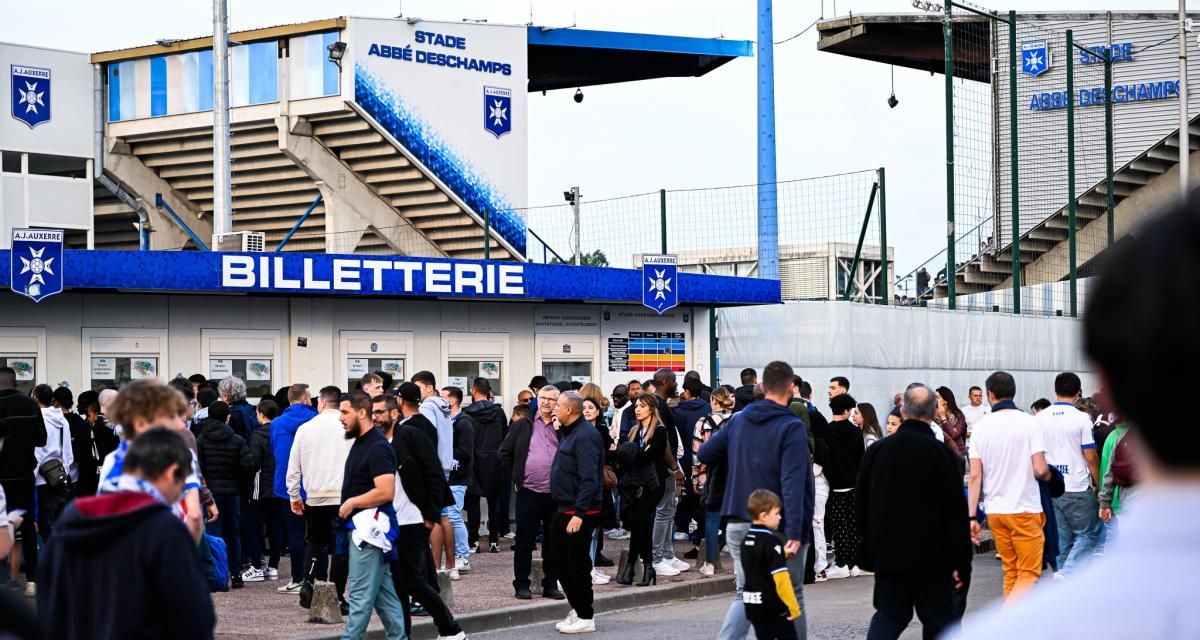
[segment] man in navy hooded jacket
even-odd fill
[[[764,400],[752,403],[733,417],[701,447],[698,456],[702,464],[724,464],[729,469],[721,515],[728,518],[726,536],[736,572],[737,592],[718,635],[719,640],[745,640],[750,627],[742,601],[745,576],[740,559],[741,544],[751,526],[746,504],[750,494],[757,489],[769,489],[782,497],[783,506],[780,530],[786,540],[785,550],[788,568],[802,614],[794,621],[798,637],[802,640],[806,638],[806,613],[803,596],[803,576],[807,547],[812,541],[811,525],[814,501],[811,462],[804,423],[789,411],[794,372],[786,362],[774,361],[767,365],[763,374]]]
[[[270,435],[271,450],[276,462],[273,484],[273,491],[277,497],[282,499],[283,521],[286,527],[292,578],[290,582],[277,590],[283,593],[298,594],[301,586],[298,578],[304,575],[305,539],[305,529],[304,518],[292,512],[286,484],[288,461],[297,430],[303,424],[316,417],[317,411],[312,405],[308,384],[293,384],[288,390],[288,400],[290,404],[271,424]],[[302,486],[301,497],[305,498]]]

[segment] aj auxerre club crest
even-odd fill
[[[19,229],[13,228],[10,256],[10,287],[13,292],[26,296],[38,303],[43,298],[63,292],[63,231],[56,229]]]
[[[1049,52],[1045,40],[1036,40],[1022,43],[1022,71],[1027,74],[1035,77],[1043,73],[1049,69]]]
[[[511,132],[512,104],[512,93],[511,89],[484,86],[484,128],[498,138],[503,135]]]
[[[51,119],[51,69],[18,65],[10,65],[11,85],[11,115],[32,128]]]
[[[678,305],[677,257],[673,255],[648,255],[643,255],[642,278],[643,305],[661,314]]]

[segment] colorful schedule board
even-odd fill
[[[677,372],[683,372],[686,366],[685,341],[685,333],[661,332],[642,332],[630,331],[625,337],[608,337],[608,370],[612,372],[653,372],[661,368],[668,368]]]

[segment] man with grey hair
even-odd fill
[[[904,420],[894,434],[866,449],[856,484],[856,521],[862,541],[858,562],[861,567],[875,572],[874,601],[876,612],[871,622],[868,638],[898,639],[910,622],[915,608],[926,638],[936,637],[958,621],[952,597],[968,573],[973,556],[968,521],[962,517],[966,502],[962,488],[963,463],[951,449],[935,439],[928,426],[936,411],[937,397],[925,384],[914,384],[903,395]]]
[[[247,389],[244,381],[234,376],[227,376],[218,383],[218,392],[224,402],[228,404],[230,409],[229,424],[236,434],[246,440],[252,431],[258,427],[257,417],[255,409],[246,399]]]
[[[561,633],[579,633],[595,631],[591,574],[592,566],[589,554],[594,530],[598,524],[602,504],[604,445],[598,430],[582,416],[583,396],[575,391],[566,391],[558,398],[554,425],[559,437],[559,445],[551,467],[550,483],[555,510],[547,535],[552,541],[549,563],[553,565],[572,610],[566,619],[556,627]]]

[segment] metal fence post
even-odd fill
[[[1077,251],[1076,218],[1077,211],[1075,178],[1076,174],[1075,148],[1074,77],[1074,58],[1075,54],[1073,30],[1068,29],[1066,33],[1067,69],[1067,140],[1068,186],[1069,280],[1069,309],[1071,317],[1077,317]]]
[[[1107,246],[1111,247],[1114,241],[1114,189],[1113,178],[1114,172],[1113,161],[1113,122],[1112,97],[1112,70],[1111,37],[1104,57],[1105,85],[1105,116],[1106,138],[1106,183],[1107,205]]]
[[[1017,81],[1016,62],[1016,11],[1009,10],[1009,88],[1010,128],[1010,174],[1011,190],[1012,260],[1013,314],[1020,314],[1021,298],[1021,269],[1019,195],[1019,165],[1018,161],[1019,145],[1017,121],[1016,85]]]
[[[483,211],[484,217],[484,260],[490,260],[490,212],[486,207]]]
[[[945,106],[946,181],[947,209],[947,250],[946,271],[948,302],[948,308],[952,310],[956,309],[955,246],[954,150],[953,99],[953,82],[954,68],[953,45],[952,4],[948,0],[945,5],[945,16],[943,32],[944,44]]]
[[[715,389],[718,385],[719,374],[718,369],[719,362],[718,357],[718,340],[716,332],[717,330],[717,308],[711,306],[709,316],[709,355],[710,377],[710,387]]]
[[[661,247],[661,254],[667,254],[667,214],[666,193],[666,189],[660,189],[660,225]]]
[[[876,196],[879,189],[879,185],[877,181],[872,186],[869,198],[856,248],[855,254],[848,275],[846,284],[843,295],[843,299],[848,301],[853,287],[868,227]]]
[[[886,198],[885,167],[880,167],[877,172],[879,188],[879,214],[881,261],[881,268],[883,288],[880,298],[880,304],[888,306],[890,294],[889,257],[887,241]]]

